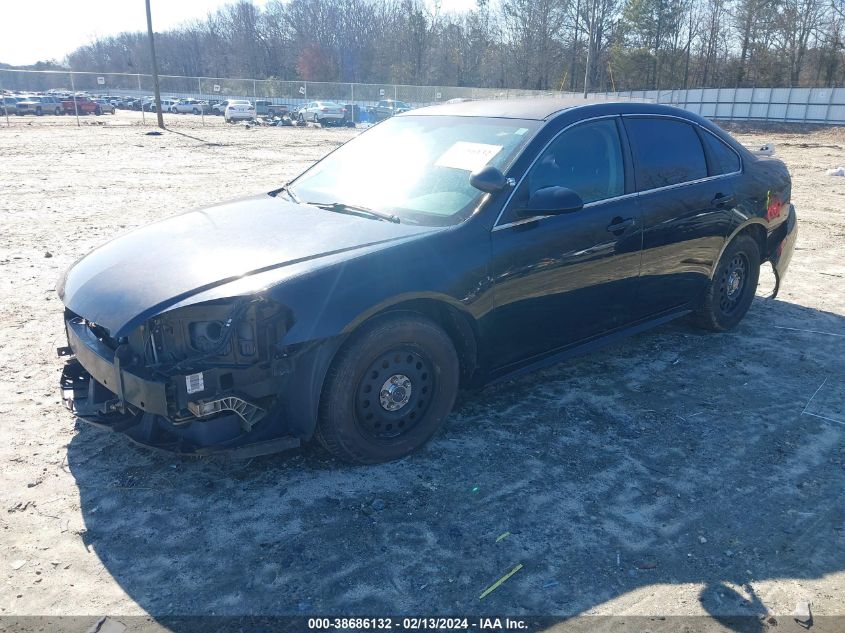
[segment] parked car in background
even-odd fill
[[[395,115],[411,110],[411,106],[405,102],[389,99],[380,101],[369,109],[370,118],[374,121],[380,121]]]
[[[256,114],[260,116],[283,116],[290,113],[290,107],[285,104],[275,104],[268,100],[257,100],[255,103]]]
[[[61,100],[57,97],[46,95],[32,95],[18,102],[17,107],[17,115],[32,114],[39,116],[46,114],[57,115],[63,114],[63,110]]]
[[[66,114],[78,114],[82,115],[89,114],[101,114],[102,110],[100,104],[87,96],[81,96],[72,96],[62,101],[62,108]]]
[[[288,184],[263,194],[175,216],[118,237],[78,260],[58,283],[68,341],[59,356],[69,357],[60,382],[66,405],[82,420],[125,433],[140,444],[186,453],[234,452],[250,456],[296,446],[313,438],[343,460],[370,463],[401,458],[433,437],[453,406],[460,385],[473,387],[557,362],[689,314],[702,329],[721,332],[737,327],[754,300],[761,263],[770,262],[778,282],[785,276],[798,230],[788,169],[779,159],[754,155],[716,125],[686,110],[658,104],[551,99],[518,99],[437,106],[395,116],[350,140]],[[768,327],[757,315],[747,331]]]
[[[100,107],[100,112],[96,114],[104,114],[106,113],[114,115],[116,111],[116,106],[107,99],[96,99],[95,101]]]
[[[222,116],[224,114],[225,110],[229,103],[229,100],[224,100],[216,103],[212,104],[212,114],[220,115]]]
[[[184,114],[189,113],[197,115],[210,112],[207,102],[190,98],[185,99],[181,99],[170,107],[170,112]]]
[[[343,106],[337,103],[329,101],[313,101],[300,108],[298,112],[298,120],[301,122],[311,121],[323,125],[338,125],[343,123],[345,114]]]
[[[256,110],[252,103],[247,100],[229,100],[224,111],[224,121],[229,122],[237,120],[253,120],[256,115]]]
[[[0,113],[4,114],[13,115],[17,113],[17,109],[18,99],[14,97],[10,96],[4,96],[2,99],[2,103],[0,103]]]
[[[344,122],[350,125],[362,122],[366,120],[366,112],[357,104],[343,104],[344,112]]]
[[[172,112],[172,108],[177,104],[178,100],[174,98],[164,98],[160,101],[162,112]],[[156,112],[156,105],[154,99],[150,104],[149,112]]]

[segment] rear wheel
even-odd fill
[[[56,107],[54,113],[57,117],[58,116],[64,113],[60,107]]]
[[[722,254],[713,277],[708,285],[701,305],[695,314],[695,321],[699,326],[712,331],[727,331],[736,326],[746,314],[755,296],[759,278],[760,260],[760,252],[756,241],[748,235],[740,235],[731,242]]]
[[[338,354],[327,376],[321,396],[318,425],[316,435],[321,444],[338,458],[355,463],[377,463],[397,459],[422,446],[439,428],[453,406],[458,388],[459,366],[457,355],[449,337],[439,326],[421,316],[403,313],[380,318],[354,335]]]
[[[36,108],[35,112],[36,116],[43,116],[43,110],[40,106]]]
[[[195,115],[199,115],[200,113],[199,109],[193,107],[192,112]]]

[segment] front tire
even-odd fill
[[[755,296],[759,278],[760,262],[760,252],[757,242],[748,235],[739,235],[727,246],[720,259],[713,277],[707,288],[701,305],[694,315],[695,323],[705,329],[720,332],[728,331],[736,326],[746,314]]]
[[[451,340],[439,326],[421,316],[411,313],[397,313],[379,318],[352,336],[335,358],[327,376],[321,396],[316,436],[319,442],[336,457],[349,462],[367,464],[391,461],[407,455],[427,442],[439,428],[454,405],[459,379],[459,361]]]

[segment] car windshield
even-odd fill
[[[378,124],[342,146],[292,182],[288,189],[297,199],[307,203],[353,205],[393,214],[402,221],[439,226],[455,224],[469,216],[483,194],[469,183],[470,174],[489,163],[505,171],[536,128],[538,122],[512,119],[442,116],[399,116]]]

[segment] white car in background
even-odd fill
[[[200,114],[204,112],[208,112],[209,108],[206,102],[195,99],[181,99],[170,108],[171,113],[185,113]]]
[[[255,108],[251,102],[246,100],[229,100],[224,111],[224,121],[229,122],[236,120],[252,120],[255,118],[256,112]]]
[[[345,115],[345,108],[341,105],[334,102],[326,101],[315,101],[307,104],[298,110],[298,118],[300,122],[312,121],[323,125],[332,124],[340,125],[343,124]]]
[[[179,101],[174,98],[162,98],[160,101],[162,112],[171,112],[172,107]],[[150,103],[148,108],[144,108],[151,112],[156,112],[156,106],[154,98]]]

